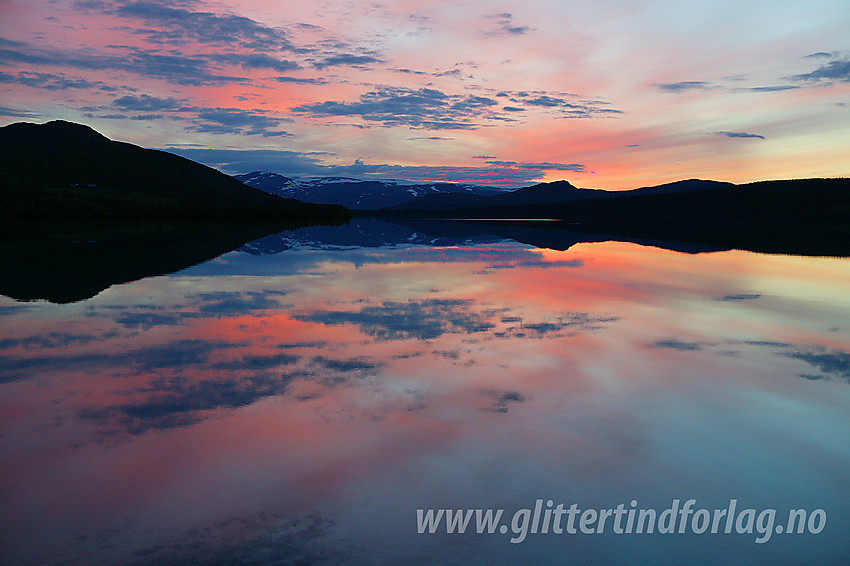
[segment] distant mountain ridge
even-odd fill
[[[0,215],[31,218],[63,216],[113,217],[121,216],[168,217],[282,217],[295,218],[324,217],[345,218],[348,213],[340,206],[320,206],[277,197],[252,188],[214,169],[167,152],[149,149],[109,139],[87,126],[64,121],[53,121],[42,124],[16,123],[0,128]]]
[[[763,181],[739,185],[693,180],[630,191],[589,193],[565,183],[540,185],[498,197],[464,199],[454,206],[439,208],[433,206],[435,198],[416,200],[401,206],[373,212],[377,217],[416,219],[542,219],[561,220],[562,227],[586,233],[613,234],[635,238],[688,242],[727,248],[741,247],[764,252],[848,256],[850,252],[850,179],[844,178]],[[505,196],[515,199],[512,204],[504,204]]]
[[[616,198],[626,196],[667,194],[733,186],[731,183],[696,179],[690,179],[661,185],[621,191],[577,188],[565,180],[539,184],[491,196],[443,194],[428,195],[410,200],[402,204],[386,207],[395,210],[446,211],[463,209],[469,210],[499,207],[514,207],[551,204],[560,204],[584,200]]]
[[[507,189],[460,183],[434,183],[416,184],[403,181],[381,180],[364,180],[342,177],[297,178],[269,172],[256,171],[248,174],[235,175],[235,178],[250,186],[280,196],[321,204],[338,204],[353,210],[367,211],[396,210],[444,211],[498,207],[522,206],[636,195],[664,194],[733,186],[729,183],[707,180],[693,179],[623,191],[577,188],[565,179],[516,189]]]
[[[463,196],[489,196],[503,194],[507,189],[459,183],[435,183],[417,184],[404,181],[380,180],[363,180],[341,177],[296,178],[269,172],[256,171],[248,174],[237,175],[234,177],[249,186],[280,196],[320,204],[338,204],[354,210],[375,210],[404,203],[423,196],[449,194]]]
[[[616,218],[628,223],[656,221],[661,218],[671,221],[689,223],[711,216],[720,221],[749,221],[755,223],[778,219],[834,222],[850,212],[850,178],[763,181],[738,185],[729,183],[693,179],[651,187],[622,191],[604,191],[576,188],[567,182],[544,183],[497,196],[487,197],[466,196],[454,202],[451,195],[437,195],[413,200],[401,205],[375,212],[379,215],[407,217],[520,218],[556,218],[585,222],[607,221]]]

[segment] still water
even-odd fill
[[[495,237],[429,238],[413,231],[403,238],[370,234],[365,222],[354,239],[350,227],[295,230],[259,240],[212,260],[174,273],[112,286],[89,299],[67,304],[0,298],[0,560],[9,564],[513,564],[847,563],[850,545],[850,260],[725,251],[690,253],[619,241],[580,243],[560,251]],[[684,532],[642,534],[614,531],[614,516],[600,532],[562,534],[521,522],[533,513],[562,508],[664,510],[694,498]],[[418,533],[417,510],[503,510],[500,532],[476,534],[474,515],[465,533]],[[745,515],[729,532],[696,534],[695,510],[728,509],[732,499]],[[779,533],[793,508],[816,518],[803,533]]]

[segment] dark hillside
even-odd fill
[[[81,216],[102,217],[143,216],[184,216],[200,218],[234,216],[341,217],[347,213],[340,206],[321,206],[273,196],[252,188],[216,170],[169,153],[142,148],[131,144],[112,141],[86,126],[62,121],[43,124],[15,123],[0,129],[0,214],[17,217]]]

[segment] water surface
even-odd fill
[[[691,253],[616,241],[580,243],[559,251],[495,237],[388,237],[365,226],[297,230],[266,238],[180,272],[112,286],[92,298],[68,304],[0,298],[0,555],[7,564],[253,564],[772,563],[842,563],[850,551],[846,535],[850,526],[850,260],[731,252]],[[641,508],[666,509],[676,499],[696,499],[699,508],[775,508],[779,524],[790,509],[823,509],[829,521],[819,534],[774,535],[760,545],[752,534],[538,534],[512,545],[511,534],[417,534],[417,508],[501,508],[509,516],[539,499],[600,509],[636,500]]]

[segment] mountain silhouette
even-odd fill
[[[249,187],[229,176],[209,167],[169,153],[110,140],[87,126],[64,121],[54,121],[43,124],[17,123],[0,128],[0,167],[3,177],[0,193],[0,215],[19,217],[86,216],[95,217],[120,216],[145,217],[187,216],[203,218],[244,216],[289,217],[344,217],[348,213],[340,206],[323,206],[277,197]]]
[[[655,186],[650,186],[624,191],[613,192],[613,196],[630,196],[660,194],[666,194],[684,192],[688,192],[697,190],[730,187],[734,186],[732,183],[698,179],[687,179],[663,184]]]
[[[694,179],[690,179],[662,185],[623,191],[613,191],[578,188],[564,180],[539,184],[494,195],[484,196],[461,194],[435,194],[413,199],[397,205],[385,207],[394,210],[445,211],[481,209],[489,209],[499,207],[509,207],[556,204],[592,199],[603,199],[627,196],[676,193],[730,186],[731,183]]]
[[[850,256],[850,178],[765,181],[738,185],[708,181],[692,180],[629,191],[584,193],[567,183],[542,184],[499,196],[482,199],[464,199],[452,207],[435,208],[430,200],[414,201],[406,205],[377,211],[375,215],[390,218],[467,218],[560,219],[571,231],[693,243],[724,248],[735,248],[766,252]],[[515,199],[512,204],[504,204],[508,196]],[[525,195],[522,199],[511,195]],[[412,208],[422,202],[421,208]]]

